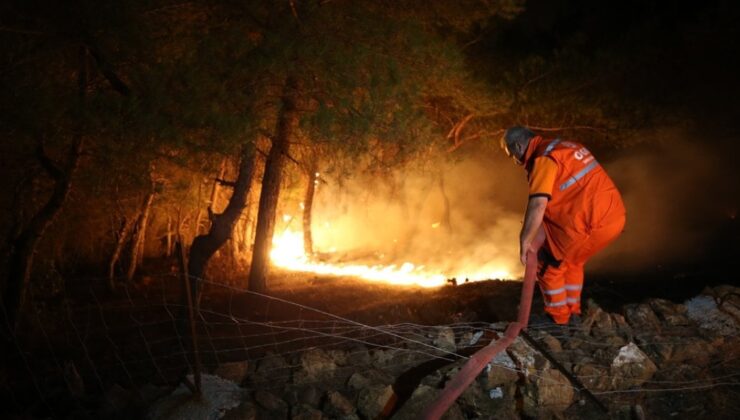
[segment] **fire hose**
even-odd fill
[[[535,251],[530,250],[527,255],[527,259],[517,320],[509,324],[502,338],[492,343],[475,353],[462,368],[446,385],[439,397],[422,414],[422,419],[439,419],[469,386],[492,359],[492,358],[512,344],[522,329],[526,328],[529,318],[537,269],[537,256]]]
[[[521,295],[517,320],[508,325],[503,337],[478,351],[471,357],[462,368],[446,385],[437,399],[425,409],[421,417],[426,420],[439,420],[461,394],[465,391],[485,367],[496,355],[510,346],[521,332],[530,343],[535,341],[523,331],[527,327],[530,314],[537,269],[537,252],[530,249],[527,254],[527,260]],[[578,379],[565,369],[540,346],[535,347],[544,354],[572,383],[600,408],[607,413],[608,409],[589,392]],[[538,249],[541,243],[533,248]]]

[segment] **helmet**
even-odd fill
[[[524,151],[528,145],[531,138],[535,137],[535,135],[532,131],[525,127],[519,126],[515,126],[506,130],[500,141],[500,145],[503,151],[519,165],[523,164]]]

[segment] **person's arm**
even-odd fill
[[[558,167],[555,161],[548,157],[540,157],[535,160],[532,172],[529,181],[529,197],[523,225],[520,235],[520,259],[522,263],[526,265],[526,259],[527,253],[540,230],[542,225],[547,205],[551,197],[555,179],[558,171]]]
[[[526,259],[528,251],[538,232],[541,227],[549,197],[543,196],[531,196],[529,199],[524,219],[524,223],[520,235],[520,261],[526,266]]]

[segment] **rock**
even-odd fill
[[[549,362],[538,352],[527,344],[521,337],[517,337],[506,351],[513,361],[519,371],[523,373],[525,377],[535,373],[539,370],[543,370],[550,367]]]
[[[571,405],[574,399],[575,392],[573,386],[563,374],[555,369],[545,369],[537,375],[532,375],[520,388],[523,399],[522,411],[525,416],[540,418],[560,414]]]
[[[189,388],[182,384],[170,394],[161,398],[148,407],[147,418],[151,420],[156,420],[192,418],[214,420],[222,417],[224,413],[242,405],[246,396],[246,392],[233,382],[226,380],[215,375],[203,374],[201,378],[202,388],[202,398],[194,398]],[[192,374],[188,376],[189,381],[193,380]]]
[[[650,358],[635,344],[631,342],[625,346],[619,349],[619,352],[612,362],[610,369],[610,373],[614,378],[614,386],[618,389],[626,389],[631,387],[638,386],[650,379],[657,370],[657,368]]]
[[[302,405],[295,406],[291,408],[291,420],[321,420],[325,418],[322,411],[307,405],[301,404]]]
[[[432,357],[427,355],[424,352],[429,352],[429,347],[423,347],[423,352],[416,351],[410,349],[400,349],[374,350],[371,355],[373,359],[372,367],[382,370],[394,375],[398,375],[413,367],[428,360]]]
[[[359,412],[364,418],[373,419],[387,417],[396,401],[396,396],[391,385],[374,385],[361,390],[358,399],[357,407]]]
[[[677,340],[675,339],[671,340],[665,337],[656,337],[656,343],[653,347],[655,352],[660,355],[661,362],[679,363],[688,361],[697,366],[705,366],[709,363],[711,356],[716,352],[715,348],[706,341],[697,337],[688,337]]]
[[[712,296],[705,295],[701,295],[686,301],[688,317],[702,328],[721,335],[734,335],[738,333],[740,329],[733,316],[719,309],[715,300]]]
[[[633,330],[627,322],[624,316],[619,314],[611,314],[612,319],[616,328],[617,334],[622,337],[629,341],[633,341]]]
[[[361,344],[358,344],[354,346],[346,353],[347,357],[346,364],[350,366],[368,366],[372,363],[372,359],[368,350],[367,347]]]
[[[347,384],[349,388],[356,390],[360,390],[368,387],[373,384],[369,379],[360,373],[356,372],[351,375]]]
[[[256,370],[252,376],[247,379],[253,384],[255,388],[260,388],[268,385],[273,386],[277,384],[286,384],[291,378],[292,370],[290,366],[282,356],[273,354],[269,354],[258,361]]]
[[[496,418],[520,418],[517,416],[510,416],[516,413],[516,385],[512,383],[504,387],[496,387],[493,396],[499,398],[491,398],[491,390],[481,386],[480,382],[473,382],[462,394],[458,399],[458,404],[466,418],[489,418],[492,413],[496,413]]]
[[[410,397],[396,413],[392,417],[393,420],[416,420],[420,418],[420,415],[438,395],[441,390],[425,385],[421,385],[414,390]],[[453,404],[447,412],[442,417],[443,420],[462,420],[466,418],[457,404]]]
[[[250,402],[245,402],[237,407],[227,411],[222,419],[223,420],[255,420],[258,418],[257,413],[257,408]]]
[[[346,366],[349,359],[348,353],[344,351],[336,349],[326,351],[328,355],[337,366]]]
[[[651,332],[656,332],[660,331],[660,320],[648,304],[632,304],[624,306],[624,311],[626,319],[630,325],[635,329],[642,332],[650,331]]]
[[[657,315],[667,324],[671,326],[685,326],[690,325],[690,321],[687,315],[687,309],[685,305],[677,304],[674,303],[665,299],[651,299],[648,303]]]
[[[594,336],[599,337],[614,335],[616,332],[615,324],[609,314],[591,300],[589,299],[586,312],[582,320],[581,328],[585,331]]]
[[[316,408],[320,406],[322,396],[324,392],[315,387],[310,385],[304,386],[292,386],[283,393],[284,400],[291,406],[302,405],[307,405]]]
[[[301,353],[300,360],[301,369],[294,373],[294,383],[299,384],[319,382],[334,378],[337,366],[332,358],[325,352],[322,349],[314,348]]]
[[[659,381],[676,382],[680,382],[695,381],[703,379],[702,376],[702,367],[684,364],[679,364],[681,365],[673,366],[669,369],[658,370],[654,376],[655,380]],[[706,371],[703,375],[706,376]]]
[[[439,327],[436,336],[433,341],[433,345],[447,352],[456,352],[455,334],[451,327],[444,327]]]
[[[562,346],[559,340],[547,333],[544,333],[544,335],[541,339],[549,351],[556,353],[562,352]]]
[[[484,387],[490,389],[500,385],[516,382],[519,378],[519,376],[516,365],[509,355],[505,352],[500,352],[495,356],[487,366],[485,370],[485,380]]]
[[[238,384],[244,380],[248,373],[250,365],[248,361],[244,361],[238,362],[224,363],[218,366],[214,372],[214,374],[220,377],[225,379],[230,380]]]
[[[352,402],[339,392],[331,390],[327,392],[326,401],[323,410],[329,416],[341,418],[345,418],[355,413],[356,409]]]
[[[260,406],[274,415],[274,416],[287,417],[288,411],[288,405],[284,400],[269,392],[260,390],[255,392],[254,399]]]
[[[317,388],[313,386],[307,386],[303,391],[299,393],[299,401],[304,404],[310,405],[310,406],[318,408],[321,402],[321,391]]]
[[[573,370],[574,374],[579,378],[586,388],[592,391],[605,391],[611,389],[611,382],[608,368],[599,365],[591,364],[576,364]]]

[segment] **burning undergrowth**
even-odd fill
[[[353,275],[366,279],[424,286],[438,286],[453,278],[458,282],[519,277],[522,271],[518,261],[517,237],[521,224],[521,214],[501,205],[512,199],[504,190],[518,181],[521,185],[521,196],[526,190],[522,174],[511,172],[517,169],[479,158],[471,159],[437,168],[435,172],[395,172],[381,177],[374,174],[360,174],[339,182],[331,179],[319,181],[313,208],[312,233],[314,252],[311,256],[305,254],[300,216],[304,203],[296,200],[285,205],[282,223],[276,230],[272,255],[273,262],[280,267],[324,274]]]

